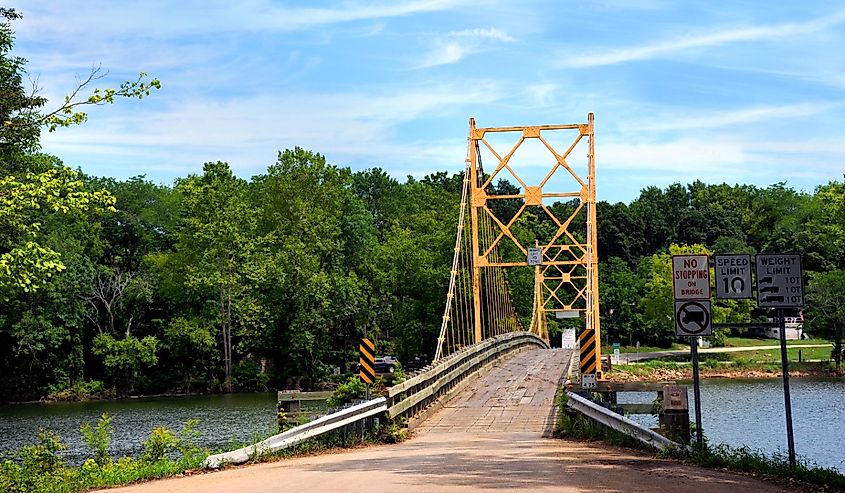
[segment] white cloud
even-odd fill
[[[816,102],[812,101],[787,105],[778,105],[762,106],[702,114],[690,116],[656,118],[654,123],[648,125],[648,131],[677,131],[682,130],[719,128],[779,119],[801,118],[813,116],[836,109],[841,108],[845,102]]]
[[[321,26],[360,21],[376,20],[449,10],[460,4],[459,0],[401,0],[374,2],[342,1],[328,7],[286,7],[267,0],[223,1],[183,1],[175,3],[167,0],[150,0],[139,6],[120,6],[109,0],[66,3],[49,0],[28,0],[24,2],[13,1],[12,6],[24,12],[23,28],[53,37],[59,36],[67,38],[70,33],[84,32],[90,34],[92,23],[96,23],[96,34],[116,34],[124,36],[141,33],[146,36],[181,35],[243,31],[269,30],[285,32],[299,31]]]
[[[554,83],[543,83],[526,86],[526,90],[530,98],[536,106],[546,106],[552,103],[554,93],[559,89],[559,85]]]
[[[768,26],[744,27],[694,35],[688,35],[655,43],[569,57],[562,60],[559,64],[566,67],[591,67],[611,65],[656,58],[696,48],[704,48],[738,42],[746,42],[770,39],[781,39],[825,30],[845,22],[845,12],[839,12],[833,15],[823,17],[800,23],[788,23]]]
[[[427,68],[435,66],[454,63],[470,55],[482,51],[492,43],[499,42],[515,42],[514,38],[496,28],[480,29],[476,28],[448,33],[435,38],[431,50],[415,68]]]
[[[267,94],[224,101],[204,98],[178,102],[172,108],[158,111],[145,109],[123,116],[112,115],[106,119],[93,117],[84,127],[43,135],[44,150],[68,158],[69,165],[84,164],[112,157],[117,161],[127,163],[134,157],[133,166],[145,166],[151,157],[172,158],[169,164],[176,173],[206,161],[224,160],[243,173],[258,173],[275,160],[275,151],[298,146],[316,150],[341,161],[370,161],[373,165],[386,161],[426,163],[430,170],[445,164],[433,160],[450,158],[448,162],[462,163],[465,156],[464,105],[480,105],[494,103],[503,95],[496,85],[479,81],[472,86],[430,85],[368,93],[301,93]],[[397,127],[407,122],[428,117],[454,122],[462,128],[453,141],[434,145],[421,141],[409,143],[397,138]],[[126,175],[142,173],[142,168]]]
[[[722,173],[746,162],[748,157],[742,145],[738,142],[726,141],[697,140],[692,138],[682,138],[667,142],[633,143],[609,141],[597,151],[597,167],[618,170],[653,170],[702,178],[704,174]]]

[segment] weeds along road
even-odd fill
[[[330,492],[397,493],[525,491],[536,492],[634,492],[651,493],[674,492],[720,493],[727,492],[760,493],[796,491],[747,477],[689,466],[673,461],[656,459],[645,453],[596,444],[545,438],[555,417],[553,397],[562,373],[569,363],[571,352],[564,350],[534,350],[523,352],[499,364],[474,381],[457,397],[436,412],[417,429],[411,439],[401,444],[368,447],[224,470],[219,472],[156,481],[108,491],[115,493],[210,493]]]

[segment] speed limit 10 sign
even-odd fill
[[[716,285],[716,297],[722,299],[745,299],[754,297],[753,296],[751,267],[751,254],[714,254],[714,270]]]

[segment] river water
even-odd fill
[[[745,446],[768,453],[788,453],[782,379],[703,379],[701,385],[702,429],[711,444],[723,443],[733,447]],[[797,456],[821,466],[833,468],[845,474],[845,402],[845,380],[792,378],[790,384],[795,445]],[[655,393],[620,393],[619,402],[640,403],[652,402]],[[689,388],[690,419],[694,421],[694,404],[692,382],[684,382]],[[650,426],[657,426],[656,417],[639,415],[634,419]]]
[[[200,420],[196,429],[202,433],[197,443],[212,450],[227,449],[237,444],[251,441],[255,435],[265,436],[275,430],[276,394],[263,393],[135,399],[111,401],[70,402],[14,405],[0,407],[0,455],[34,442],[39,428],[56,432],[68,446],[65,456],[69,463],[78,464],[90,455],[83,441],[79,428],[84,421],[96,424],[97,419],[105,412],[112,416],[115,431],[110,450],[112,457],[140,455],[143,442],[155,427],[162,426],[178,432],[189,418]]]
[[[225,395],[138,399],[118,401],[13,405],[0,408],[0,454],[33,442],[39,428],[49,429],[59,434],[69,447],[66,455],[69,462],[78,463],[89,455],[78,428],[82,422],[95,422],[104,411],[112,415],[115,432],[111,452],[113,456],[140,455],[142,443],[154,427],[165,426],[178,431],[187,419],[199,419],[200,444],[212,450],[227,449],[237,444],[251,441],[255,436],[268,434],[275,427],[275,394],[234,394]],[[704,433],[712,444],[725,443],[735,447],[744,445],[770,453],[787,451],[782,386],[781,379],[745,380],[712,379],[702,381],[702,409]],[[845,380],[791,379],[791,384],[796,450],[799,456],[826,467],[832,467],[845,472]],[[655,393],[620,393],[620,402],[652,402]],[[656,426],[656,418],[647,415],[635,417],[649,426]],[[689,383],[691,420],[693,416],[692,387]]]

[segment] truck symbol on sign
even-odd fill
[[[762,298],[761,301],[762,302],[766,303],[770,302],[774,302],[783,303],[784,301],[784,296],[773,296],[769,295]]]
[[[710,301],[676,301],[675,306],[675,319],[676,335],[681,336],[707,336],[712,335],[711,326]]]
[[[761,284],[770,284],[773,282],[773,278],[771,277],[765,277],[759,280],[760,285]]]
[[[763,293],[776,293],[780,291],[780,288],[777,286],[768,286],[760,288],[760,292]]]
[[[684,309],[682,316],[682,321],[684,324],[693,323],[701,327],[706,326],[705,319],[705,312],[701,311],[691,311]]]

